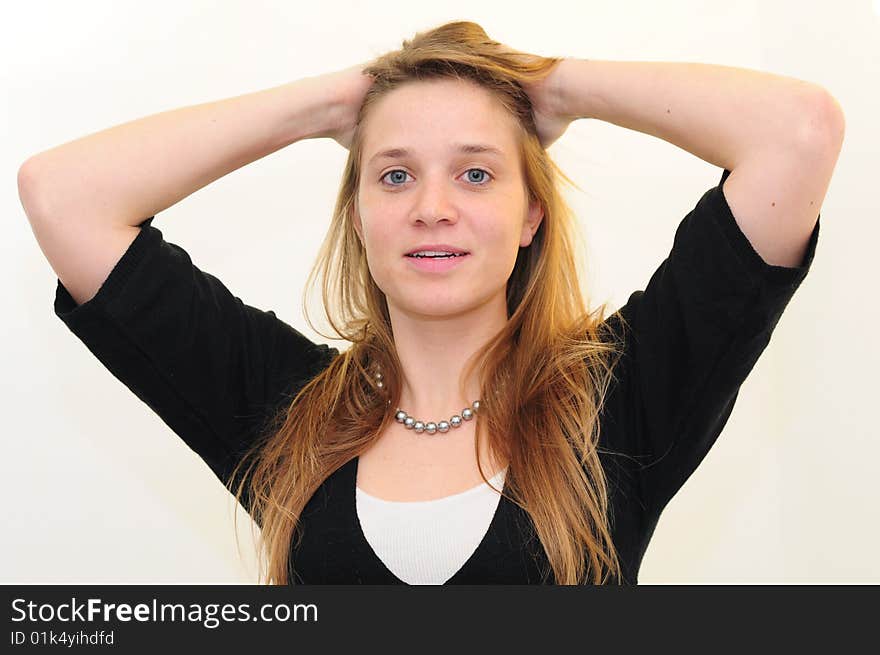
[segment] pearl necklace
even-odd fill
[[[409,415],[398,407],[395,414],[395,420],[399,423],[403,424],[406,429],[410,429],[417,433],[427,432],[429,434],[433,434],[437,432],[444,433],[448,432],[450,428],[459,428],[463,423],[463,421],[469,421],[473,419],[478,411],[480,406],[480,401],[477,400],[472,403],[471,407],[463,408],[460,415],[457,414],[450,417],[448,421],[444,420],[437,422],[424,422]],[[376,386],[381,389],[384,385],[381,372],[376,371],[374,375],[376,379]],[[390,404],[390,398],[387,403]]]

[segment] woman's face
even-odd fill
[[[441,317],[465,312],[506,297],[506,287],[520,247],[528,246],[544,214],[537,202],[529,206],[517,145],[516,121],[488,91],[471,82],[445,79],[411,82],[385,95],[373,106],[365,123],[360,176],[354,223],[365,249],[371,274],[392,307],[414,315]],[[414,258],[406,255],[418,250],[443,250],[446,245],[468,254],[452,258]],[[472,146],[487,146],[495,151],[476,152]]]

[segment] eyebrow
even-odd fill
[[[497,147],[487,144],[453,144],[455,151],[460,153],[469,154],[489,154],[504,158],[504,152]],[[384,150],[378,152],[370,158],[368,165],[377,159],[390,159],[410,156],[413,152],[406,148],[397,147]]]

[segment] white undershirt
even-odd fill
[[[356,509],[364,536],[376,554],[393,574],[408,584],[443,584],[457,572],[473,554],[487,532],[500,500],[500,494],[485,483],[457,494],[428,501],[393,501],[376,498],[356,487]],[[495,488],[501,489],[508,468],[504,468],[489,480]]]

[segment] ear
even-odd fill
[[[532,200],[529,204],[529,208],[526,220],[524,222],[521,237],[520,246],[525,247],[530,245],[535,234],[544,216],[544,211],[541,203],[537,200]]]

